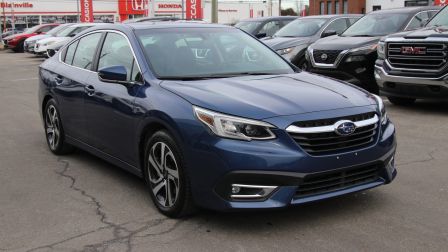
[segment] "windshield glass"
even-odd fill
[[[252,34],[257,28],[260,24],[261,26],[261,22],[249,21],[244,21],[236,24],[235,27],[236,27],[242,30]]]
[[[438,26],[448,26],[448,8],[446,7],[438,13],[427,25],[427,27]]]
[[[32,27],[23,32],[23,33],[27,34],[31,34],[35,33],[38,29],[42,27],[41,25],[37,25],[37,26]]]
[[[269,49],[262,43],[243,32],[237,29],[227,28],[186,28],[181,30],[177,29],[159,29],[137,30],[136,34],[140,41],[151,66],[156,75],[162,79],[212,78],[227,77],[242,75],[256,74],[278,74],[293,73],[294,71],[282,58]]]
[[[346,37],[355,36],[384,36],[389,34],[398,32],[404,27],[405,23],[409,16],[409,13],[373,13],[365,16],[359,20],[346,30],[342,35]]]
[[[67,28],[69,26],[65,25],[60,25],[52,29],[48,32],[46,33],[49,35],[54,36],[60,32],[61,32]]]
[[[277,37],[302,37],[311,36],[317,33],[320,29],[326,22],[329,19],[310,19],[306,18],[308,19],[298,19],[291,22],[278,31],[274,36]]]
[[[75,27],[71,26],[73,27],[69,27],[56,35],[59,37],[66,37],[73,31],[77,28],[79,27]]]

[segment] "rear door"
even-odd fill
[[[73,42],[62,52],[61,57],[62,63],[57,70],[57,74],[54,76],[56,84],[55,93],[57,99],[64,128],[66,135],[84,143],[88,143],[88,133],[85,114],[84,100],[86,89],[86,81],[90,75],[95,74],[92,70],[94,54],[103,33],[94,33],[85,36]]]
[[[140,69],[135,59],[133,52],[126,36],[119,32],[108,31],[98,55],[97,69],[114,66],[124,66],[127,71],[127,83],[122,84],[106,82],[99,79],[97,74],[90,76],[87,81],[92,92],[85,96],[85,106],[90,138],[90,143],[96,148],[129,164],[135,165],[137,161],[135,159],[135,149],[131,147],[136,146],[134,137],[137,119],[134,110],[134,103],[136,95],[141,87],[141,78]]]

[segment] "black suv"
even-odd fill
[[[378,52],[379,58],[376,62],[375,71],[375,77],[380,88],[381,93],[387,97],[393,103],[399,105],[406,105],[411,104],[418,98],[437,98],[448,99],[448,64],[447,60],[448,50],[448,7],[446,7],[429,22],[425,28],[419,30],[394,34],[387,37],[381,40],[378,46]]]
[[[267,37],[274,35],[277,31],[290,22],[298,18],[296,16],[275,16],[271,17],[263,17],[247,19],[241,21],[234,25],[238,28],[258,38],[262,38]]]
[[[377,46],[381,37],[404,30],[414,30],[423,27],[429,19],[437,13],[440,7],[433,6],[429,7],[411,7],[377,11],[369,13],[350,27],[341,35],[324,38],[319,40],[308,48],[306,56],[309,65],[308,70],[317,73],[325,75],[349,82],[359,86],[375,94],[379,93],[379,89],[374,76],[374,68],[377,57]]]
[[[363,15],[323,15],[319,16],[312,16],[300,18],[297,19],[288,24],[277,32],[271,37],[264,38],[262,41],[293,64],[301,68],[306,68],[305,52],[309,45],[321,38],[340,34],[359,19]]]

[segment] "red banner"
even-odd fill
[[[94,22],[93,9],[93,5],[92,0],[80,0],[81,20],[79,21],[88,23],[90,22]]]
[[[434,3],[434,5],[439,6],[444,6],[448,4],[448,0],[435,0]]]
[[[201,0],[186,0],[186,19],[202,19],[203,17],[201,2]]]

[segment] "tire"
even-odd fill
[[[50,99],[45,106],[43,114],[44,122],[45,133],[47,144],[49,148],[54,154],[58,155],[62,155],[67,154],[73,151],[74,147],[65,142],[65,137],[61,119],[60,118],[60,114],[57,105],[56,101],[54,99]]]
[[[175,141],[168,132],[163,130],[157,132],[146,141],[144,161],[144,176],[146,184],[152,199],[158,210],[163,214],[172,218],[181,218],[192,214],[196,211],[191,194],[191,189],[189,180],[185,168],[186,166],[182,154]]]
[[[308,63],[305,58],[306,57],[303,57],[299,60],[298,60],[297,64],[295,64],[298,68],[302,70],[307,71],[308,67]]]
[[[17,53],[24,52],[24,40],[22,41],[20,41],[17,45],[13,50],[13,51]]]
[[[402,106],[408,106],[414,104],[416,100],[415,98],[411,98],[395,97],[387,97],[390,102],[395,105]]]

